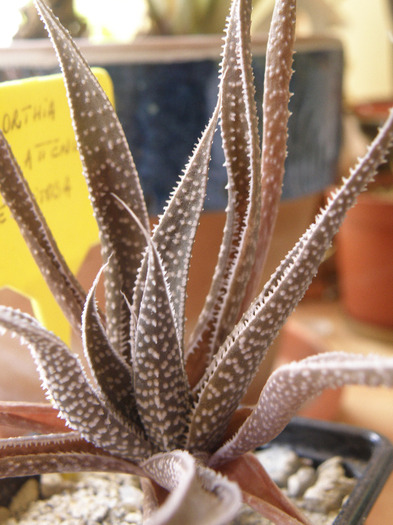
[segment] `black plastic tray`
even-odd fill
[[[348,475],[355,477],[358,481],[332,525],[360,525],[364,522],[386,481],[393,469],[393,446],[387,438],[375,432],[347,425],[304,418],[294,418],[279,436],[267,445],[277,444],[290,446],[299,456],[309,458],[317,465],[329,458],[337,455],[343,458],[344,465]],[[11,478],[3,481],[9,485]],[[12,478],[18,482],[21,478]],[[0,488],[0,494],[4,491]]]
[[[341,456],[348,474],[356,478],[357,482],[353,490],[335,520],[333,525],[360,525],[364,522],[386,481],[393,469],[393,446],[387,438],[375,432],[343,424],[300,418],[294,418],[281,434],[269,444],[290,445],[298,455],[309,458],[317,464],[333,456]]]

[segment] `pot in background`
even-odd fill
[[[139,172],[151,216],[159,214],[213,111],[216,102],[222,38],[216,35],[195,35],[140,38],[130,44],[106,44],[96,45],[83,40],[77,41],[90,66],[98,66],[106,68],[114,83],[116,109],[124,129]],[[290,88],[294,94],[290,101],[288,157],[282,199],[294,199],[320,192],[334,180],[341,138],[341,114],[343,55],[341,42],[331,38],[311,37],[298,40],[294,60],[294,72]],[[15,41],[10,48],[0,49],[0,81],[58,72],[55,56],[49,41]],[[209,211],[225,210],[226,204],[226,175],[218,133],[213,146],[208,195],[205,208]],[[266,36],[254,39],[253,48],[257,107],[261,118],[266,46]]]
[[[390,189],[382,188],[378,190],[368,191],[359,196],[357,204],[349,211],[337,237],[337,264],[341,299],[345,310],[352,319],[383,330],[393,331],[393,183]]]

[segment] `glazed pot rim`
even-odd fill
[[[223,42],[222,35],[212,35],[150,36],[140,37],[129,43],[94,43],[86,39],[75,39],[88,62],[107,65],[114,64],[135,64],[145,62],[149,63],[195,61],[206,59],[220,59]],[[49,39],[38,39],[34,40],[15,40],[10,46],[0,48],[0,68],[9,67],[31,67],[31,63],[46,67],[57,66],[57,61]],[[295,47],[296,53],[309,52],[342,50],[342,44],[339,39],[328,36],[297,37]],[[253,53],[264,55],[266,50],[267,34],[261,34],[253,39]]]

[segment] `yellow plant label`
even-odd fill
[[[65,90],[61,75],[51,75],[23,80],[0,83],[0,125],[32,190],[63,255],[72,271],[77,273],[90,248],[98,242],[98,230],[94,220],[72,126]],[[70,341],[70,327],[50,292],[9,211],[0,196],[0,288],[8,287],[31,299],[35,314],[43,324],[66,342]],[[112,81],[106,71],[97,68],[93,70],[112,103],[114,99]]]

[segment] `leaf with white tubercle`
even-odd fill
[[[307,248],[313,244],[318,247],[318,242],[315,238],[315,234],[319,231],[324,238],[324,243],[328,248],[331,239],[340,226],[347,212],[355,203],[357,197],[373,179],[379,166],[384,162],[393,144],[393,110],[391,110],[389,116],[373,141],[364,157],[359,160],[357,166],[352,169],[349,177],[343,181],[342,185],[331,194],[327,204],[317,217],[315,221],[281,262],[266,284],[259,298],[268,298],[282,280],[287,277],[288,273],[296,261]],[[330,230],[329,237],[325,237],[328,226]]]
[[[232,439],[217,450],[208,463],[214,465],[230,460],[267,443],[276,437],[285,427],[305,402],[320,394],[324,390],[328,388],[337,388],[350,384],[366,385],[372,387],[382,386],[393,387],[393,359],[374,355],[360,355],[341,352],[331,352],[314,356],[282,366],[272,373],[262,391],[257,404],[250,415]]]
[[[103,266],[98,274],[88,294],[83,312],[82,321],[83,348],[91,370],[98,386],[100,395],[104,403],[111,407],[112,411],[125,422],[128,420],[138,424],[138,418],[133,387],[133,375],[131,366],[113,349],[108,339],[97,308],[95,297],[96,289],[104,268]]]
[[[195,377],[193,384],[201,376],[206,359],[208,363],[236,320],[253,263],[260,219],[260,155],[257,112],[254,97],[254,90],[250,44],[246,37],[249,29],[251,17],[251,6],[240,0],[236,0],[232,6],[227,28],[226,42],[221,69],[220,93],[222,102],[221,121],[221,131],[228,181],[228,202],[226,222],[217,264],[208,296],[187,350],[189,357],[188,373]]]
[[[317,270],[325,253],[344,218],[347,211],[355,203],[356,197],[373,177],[377,168],[384,160],[393,142],[393,111],[387,120],[370,147],[367,153],[315,221],[288,255],[257,298],[231,333],[208,369],[201,384],[189,431],[188,442],[191,448],[215,447],[222,437],[221,429],[226,427],[232,414],[240,402],[268,348],[287,318],[302,298]],[[203,431],[199,422],[209,417],[214,419],[213,429],[205,427]],[[228,385],[237,384],[237,390],[228,396]]]
[[[218,101],[212,116],[194,151],[184,172],[172,194],[158,223],[154,230],[152,238],[160,254],[165,271],[168,285],[171,294],[174,313],[177,323],[178,338],[183,346],[186,286],[191,253],[199,220],[203,209],[212,143],[217,125],[220,108],[220,101]],[[133,300],[134,310],[138,311],[143,289],[146,279],[146,255],[144,264],[140,271],[134,293]]]
[[[38,472],[42,473],[65,472],[101,470],[111,472],[121,472],[138,475],[142,473],[141,469],[135,464],[109,454],[82,439],[77,432],[69,432],[64,434],[59,433],[54,434],[30,436],[14,438],[11,444],[9,439],[0,439],[0,478],[34,475]],[[59,447],[63,453],[58,454]]]
[[[112,197],[112,193],[121,192],[128,206],[132,208],[147,229],[149,224],[146,207],[135,166],[121,126],[109,100],[69,35],[45,4],[40,0],[35,0],[37,8],[46,25],[60,62],[67,91],[78,148],[82,161],[95,216],[98,224],[104,261],[110,260],[107,270],[106,288],[107,306],[107,327],[111,341],[117,351],[127,354],[127,327],[125,327],[127,310],[121,291],[130,296],[133,289],[144,246],[144,238],[127,213]]]
[[[263,268],[269,248],[278,211],[279,202],[281,197],[287,150],[288,121],[290,114],[288,107],[290,96],[290,80],[292,75],[293,49],[295,36],[296,14],[296,0],[285,1],[275,1],[270,31],[267,44],[264,82],[262,140],[262,155],[261,164],[262,176],[261,199],[261,218],[255,262],[242,307],[243,313],[254,298],[261,279]]]
[[[50,396],[55,407],[59,410],[61,415],[73,429],[77,429],[84,438],[98,446],[104,448],[108,451],[131,460],[140,460],[151,453],[151,446],[144,438],[139,428],[129,423],[126,428],[103,404],[90,384],[78,357],[70,352],[66,345],[57,337],[45,329],[33,318],[26,314],[19,312],[7,307],[0,306],[0,326],[20,337],[27,343],[35,361],[45,388]]]
[[[136,326],[133,358],[134,384],[135,394],[140,416],[145,429],[150,440],[162,450],[169,450],[179,446],[186,429],[191,399],[187,378],[183,366],[183,356],[178,338],[167,286],[165,280],[161,262],[156,249],[149,249],[149,255],[146,284],[142,298]]]
[[[117,198],[127,211],[145,236],[147,246],[146,277],[138,312],[136,316],[135,339],[132,343],[133,384],[136,401],[142,423],[150,441],[161,450],[169,450],[180,446],[185,433],[191,406],[191,394],[184,368],[182,347],[178,337],[171,294],[162,260],[154,241],[132,210]]]
[[[6,139],[0,130],[0,189],[2,197],[12,213],[29,248],[48,285],[73,328],[78,332],[80,331],[81,319],[85,297],[84,292],[59,251],[55,240],[37,203],[35,198],[26,181]]]

